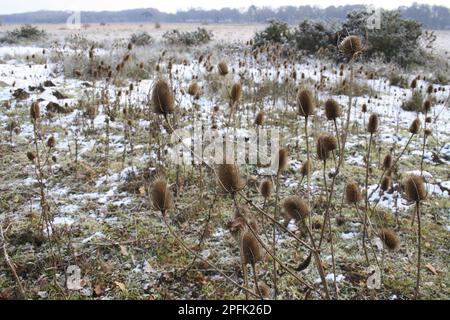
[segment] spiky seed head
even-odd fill
[[[307,117],[313,115],[315,110],[315,100],[313,95],[311,91],[307,89],[302,89],[298,94],[297,98],[298,112],[300,116]]]
[[[317,141],[316,148],[317,159],[322,160],[326,160],[329,156],[331,151],[335,150],[337,147],[337,139],[334,137],[330,135],[320,135]]]
[[[265,115],[263,111],[259,111],[257,115],[256,116],[255,121],[255,125],[260,126],[264,125]]]
[[[352,204],[357,204],[362,198],[360,189],[358,185],[355,181],[351,181],[347,183],[345,190],[345,194],[347,203]]]
[[[29,161],[34,162],[35,158],[36,158],[36,154],[34,152],[30,151],[29,150],[26,154]]]
[[[286,198],[283,202],[283,207],[286,213],[289,217],[293,219],[298,220],[304,219],[308,217],[310,213],[310,209],[306,203],[298,196],[293,195],[295,196],[290,196]]]
[[[429,94],[433,93],[433,89],[434,89],[432,84],[430,84],[427,88],[427,93]]]
[[[153,89],[152,96],[152,100],[154,108],[154,113],[165,115],[173,113],[174,109],[174,101],[172,92],[168,84],[163,80],[159,80],[156,84]]]
[[[391,154],[386,154],[386,155],[383,160],[383,168],[384,170],[388,170],[392,167],[393,161]]]
[[[403,184],[406,195],[409,201],[413,201],[418,202],[426,199],[427,195],[426,189],[423,177],[416,175],[410,175],[405,179]]]
[[[240,84],[238,83],[237,83],[232,86],[230,97],[231,95],[231,101],[234,103],[238,102],[241,100],[242,94],[242,88]]]
[[[251,231],[246,231],[242,237],[242,242],[243,260],[244,264],[249,264],[253,265],[262,260],[262,256],[260,246],[258,241]]]
[[[342,53],[351,58],[352,57],[363,50],[363,46],[360,37],[353,35],[349,36],[347,36],[340,44],[339,48]]]
[[[361,111],[364,113],[368,112],[367,111],[367,105],[364,103],[362,106]]]
[[[32,102],[30,109],[30,116],[32,120],[36,120],[40,118],[40,108],[38,102],[34,102],[36,101]]]
[[[278,155],[278,172],[280,172],[286,170],[288,165],[288,150],[283,148],[279,150]]]
[[[173,201],[172,194],[168,187],[165,178],[159,177],[153,181],[151,191],[151,197],[153,205],[156,209],[160,211],[164,214],[167,210],[171,209],[173,205]]]
[[[420,118],[417,118],[413,120],[409,128],[409,132],[412,134],[418,134],[418,133],[420,129],[421,123],[419,119]]]
[[[337,139],[333,136],[327,134],[323,136],[323,145],[327,152],[330,152],[337,149]]]
[[[410,85],[411,90],[412,89],[415,89],[417,86],[417,79],[413,79]]]
[[[221,61],[220,63],[219,61],[218,67],[218,71],[221,76],[226,76],[229,72],[227,64],[223,61]]]
[[[258,287],[259,291],[264,299],[268,300],[269,298],[270,300],[270,288],[264,282],[260,281],[258,283]]]
[[[199,92],[200,89],[196,81],[195,80],[191,82],[188,89],[188,94],[191,96],[196,96]]]
[[[391,178],[388,176],[384,176],[381,181],[380,185],[380,189],[383,191],[387,191],[390,188],[391,184]]]
[[[392,229],[388,228],[382,228],[380,232],[380,237],[386,247],[390,250],[395,250],[399,247],[400,243],[400,241],[397,235]]]
[[[333,99],[328,99],[325,103],[325,113],[328,120],[334,120],[337,118],[341,116],[341,109],[337,101]]]
[[[424,130],[424,133],[426,137],[430,136],[432,133],[432,129],[428,128]]]
[[[245,187],[245,183],[242,179],[240,175],[238,167],[230,161],[226,161],[227,163],[222,164],[218,165],[217,176],[218,174],[218,183],[222,190],[229,193],[233,194],[241,190]]]
[[[429,99],[425,101],[423,105],[423,108],[425,112],[429,112],[431,109],[431,102]]]
[[[312,161],[310,160],[305,160],[302,164],[301,168],[300,169],[300,173],[302,177],[306,176],[310,174],[311,174],[312,170]]]
[[[367,131],[372,134],[376,133],[376,132],[378,129],[379,122],[379,118],[377,114],[371,114],[369,118],[368,124]]]
[[[324,137],[323,136],[319,136],[319,137],[316,144],[316,154],[318,159],[324,161],[322,160],[326,160],[329,156],[329,153],[325,147],[324,141]]]
[[[50,136],[52,137],[49,137],[46,144],[48,148],[54,148],[56,145],[56,138],[55,140],[54,136]]]
[[[261,183],[259,189],[259,190],[263,197],[267,199],[271,195],[273,187],[273,185],[271,179],[264,179]]]

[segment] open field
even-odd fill
[[[237,299],[253,298],[302,299],[413,299],[415,294],[419,238],[421,254],[419,299],[450,299],[450,135],[449,84],[435,82],[438,65],[407,71],[379,61],[364,61],[364,57],[348,63],[284,51],[275,45],[256,49],[246,43],[262,25],[205,25],[215,35],[215,42],[193,47],[170,46],[160,42],[163,32],[176,28],[184,31],[195,30],[198,24],[132,25],[91,25],[78,33],[59,25],[42,25],[49,35],[36,43],[0,47],[0,233],[0,298],[67,299]],[[249,150],[260,142],[253,137],[256,130],[270,129],[280,133],[279,147],[270,156],[279,164],[280,148],[287,152],[286,165],[271,171],[267,164],[245,161],[229,167],[208,161],[204,154],[195,153],[195,166],[189,147],[193,131],[202,128],[212,130],[203,135],[202,145],[210,143],[213,134],[248,141]],[[157,43],[142,47],[127,45],[130,34],[140,30],[149,32]],[[413,175],[424,183],[426,196],[414,202],[405,179]],[[446,60],[450,32],[438,32],[437,48]],[[420,96],[419,110],[425,101],[430,101],[430,110],[405,111],[413,96]],[[332,98],[339,107],[335,123],[326,116],[325,103]],[[352,202],[346,186],[355,181],[361,196]],[[273,191],[263,198],[260,185],[263,180],[269,181]],[[164,93],[154,94],[159,80],[171,87]],[[186,162],[180,164],[172,161],[181,149]],[[309,210],[288,202],[296,195]],[[168,185],[158,189],[154,182],[163,176]],[[380,286],[370,288],[374,268]],[[303,103],[316,106],[306,118]],[[421,129],[415,131],[409,126],[418,117]],[[304,89],[311,93],[305,101],[297,97]],[[310,159],[313,167],[304,175],[305,160]],[[389,153],[395,161],[386,167],[384,159]],[[326,141],[327,149],[321,152],[319,141]],[[16,26],[2,25],[0,31],[11,30]],[[367,129],[370,122],[373,129],[372,136]],[[376,113],[379,126],[372,123]]]
[[[266,26],[262,24],[208,24],[204,25],[197,23],[165,23],[160,25],[160,28],[156,28],[154,23],[144,24],[137,23],[135,24],[117,24],[108,24],[103,26],[99,24],[91,24],[83,26],[78,30],[71,29],[66,24],[38,24],[39,28],[45,30],[50,36],[48,40],[56,40],[61,41],[75,32],[80,32],[85,35],[90,39],[97,41],[104,41],[108,39],[127,38],[133,33],[144,31],[149,33],[155,39],[159,40],[165,32],[175,29],[183,31],[193,31],[200,27],[211,30],[216,41],[233,42],[241,41],[244,42],[249,40],[253,37],[255,32],[263,30]],[[450,35],[450,31],[445,31],[437,30],[435,32],[437,36],[437,40],[434,47],[442,53],[448,51],[448,46]],[[18,25],[12,24],[5,24],[0,26],[0,32],[5,31],[12,30],[18,27]]]

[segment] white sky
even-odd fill
[[[276,7],[286,5],[316,5],[322,7],[333,5],[356,4],[373,4],[378,7],[383,7],[389,9],[397,8],[399,6],[412,4],[414,2],[448,6],[448,0],[389,0],[344,0],[340,1],[332,0],[279,0],[275,1],[271,0],[196,0],[192,1],[180,0],[163,0],[157,1],[153,0],[32,0],[0,0],[0,14],[4,14],[44,10],[73,10],[96,11],[105,10],[114,11],[126,9],[143,8],[155,8],[165,12],[174,12],[191,8],[219,9],[224,7],[241,8],[246,8],[251,5]]]

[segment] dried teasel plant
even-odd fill
[[[304,126],[305,134],[306,145],[307,161],[311,160],[310,159],[309,141],[308,128],[308,121],[309,117],[313,115],[315,111],[316,102],[314,97],[311,91],[307,89],[303,89],[298,92],[297,99],[298,114],[305,118],[305,122]],[[311,193],[310,184],[310,175],[307,175],[307,189],[308,203],[310,203],[310,197]]]
[[[367,265],[370,265],[370,262],[365,241],[367,232],[367,214],[364,215],[364,217],[361,217],[358,204],[362,199],[361,191],[358,184],[354,181],[349,181],[346,185],[345,192],[345,196],[347,203],[354,205],[354,206],[359,217],[363,224],[362,243],[366,260]]]
[[[167,83],[163,80],[158,80],[153,88],[152,95],[153,110],[156,114],[160,114],[165,116],[174,112],[174,100],[172,91]]]
[[[421,240],[422,236],[421,217],[421,213],[420,206],[421,202],[427,198],[427,193],[425,184],[423,176],[411,175],[405,179],[403,183],[403,187],[405,191],[407,199],[415,202],[415,211],[418,223],[417,226],[417,263],[416,284],[414,298],[417,299],[419,295],[421,276],[420,278],[421,260]]]
[[[150,193],[151,197],[152,203],[155,209],[160,211],[163,216],[165,216],[166,212],[173,207],[173,198],[172,193],[168,187],[166,180],[162,177],[157,177],[152,184]]]
[[[390,250],[397,250],[400,244],[400,241],[397,234],[392,229],[388,228],[382,228],[379,233],[380,238],[383,242],[384,246]]]
[[[241,178],[238,167],[233,163],[229,159],[223,164],[219,164],[217,168],[217,173],[218,183],[221,188],[224,192],[231,193],[229,194],[234,195],[245,187],[245,181]]]
[[[337,124],[337,119],[341,116],[342,112],[339,104],[336,100],[329,98],[325,103],[325,114],[327,118],[327,120],[333,121],[335,132],[336,135],[338,148],[340,149],[339,132]],[[340,150],[338,150],[338,154],[340,155]]]
[[[369,195],[368,188],[369,174],[370,162],[371,148],[373,137],[373,135],[377,132],[379,124],[379,118],[377,114],[371,114],[368,121],[367,130],[369,133],[369,139],[366,156],[366,166],[365,187],[365,205],[366,211],[367,213],[369,202]]]

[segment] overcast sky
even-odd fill
[[[340,1],[332,0],[279,0],[275,1],[271,0],[195,0],[191,1],[181,0],[111,0],[15,0],[1,0],[0,14],[4,14],[44,10],[77,10],[92,11],[109,10],[113,11],[126,9],[143,8],[156,8],[165,12],[174,12],[191,8],[219,9],[224,7],[245,8],[253,4],[257,6],[268,6],[275,7],[286,5],[317,5],[321,7],[325,7],[331,5],[356,4],[372,4],[390,9],[405,5],[409,5],[415,2],[448,6],[448,0],[430,0],[424,1],[418,0],[414,1],[404,0],[344,0]]]

